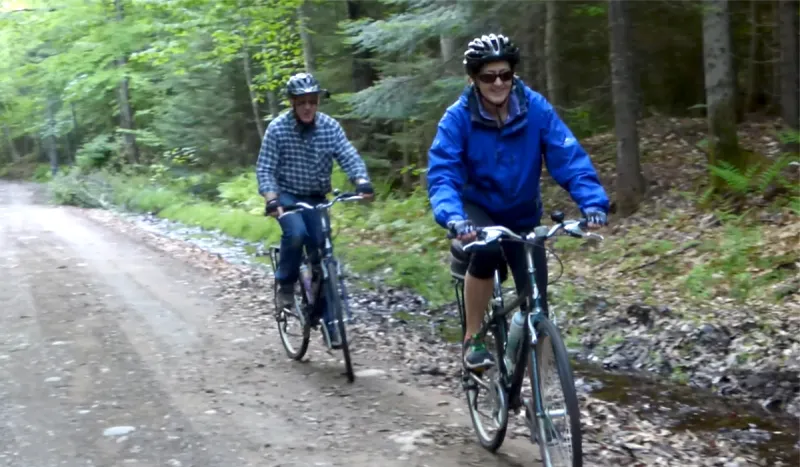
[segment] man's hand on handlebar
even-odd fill
[[[603,211],[597,208],[590,208],[592,207],[586,209],[583,213],[587,221],[587,227],[591,230],[595,230],[608,225],[607,214]]]
[[[458,219],[460,220],[452,220],[447,223],[448,230],[451,236],[457,239],[463,243],[473,242],[477,237],[477,233],[474,224],[469,220]]]
[[[279,202],[278,198],[275,198],[267,200],[265,210],[265,215],[270,216],[277,218],[283,214],[283,210]]]
[[[360,195],[366,200],[371,201],[374,197],[374,189],[372,185],[368,180],[364,179],[360,179],[356,181],[356,187],[355,192]]]

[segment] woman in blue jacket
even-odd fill
[[[506,36],[492,34],[471,40],[465,53],[464,65],[471,82],[457,101],[448,108],[439,123],[437,133],[429,152],[428,193],[436,222],[448,229],[463,243],[475,240],[475,226],[502,225],[514,231],[529,231],[539,224],[542,211],[540,180],[543,161],[551,175],[571,196],[594,228],[606,224],[609,201],[589,157],[546,99],[525,85],[514,73],[519,61],[519,50]],[[522,244],[509,243],[498,249],[483,249],[472,254],[465,280],[466,334],[464,345],[464,367],[478,372],[495,364],[493,357],[476,337],[491,296],[495,268],[505,268],[504,255],[520,292],[528,281]],[[534,254],[538,274],[536,280],[541,293],[546,293],[547,272],[545,251],[539,251]]]

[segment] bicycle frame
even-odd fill
[[[529,279],[529,285],[507,305],[503,305],[502,285],[499,272],[495,270],[491,309],[484,320],[478,333],[481,337],[490,330],[503,332],[493,332],[494,339],[499,341],[500,355],[497,356],[497,364],[501,366],[501,381],[509,395],[512,402],[512,409],[517,409],[522,406],[518,396],[524,381],[524,367],[527,360],[519,357],[527,354],[537,341],[537,336],[535,330],[538,323],[545,316],[543,310],[547,298],[540,295],[535,280],[535,268],[532,255],[531,245],[526,245],[525,250]],[[513,356],[515,366],[511,372],[506,368],[505,357],[505,351],[508,323],[506,317],[519,307],[527,324],[521,345],[518,348],[518,355]],[[463,280],[456,288],[457,298],[462,315],[465,314],[463,294]],[[477,383],[488,388],[482,380],[470,372],[469,377]],[[541,397],[535,397],[538,401],[537,411],[541,410]],[[538,366],[533,366],[534,376],[538,370]],[[465,332],[465,323],[462,321],[462,333]],[[507,329],[498,330],[497,326],[503,326]],[[520,308],[526,301],[528,306]],[[535,311],[531,312],[531,302]],[[539,385],[538,377],[534,384]]]
[[[320,285],[317,289],[314,299],[314,307],[318,306],[325,291],[324,286],[327,284],[334,286],[339,284],[329,284],[330,280],[330,276],[327,265],[333,264],[337,273],[341,278],[341,264],[335,256],[333,244],[331,237],[330,218],[329,213],[332,206],[338,202],[363,200],[363,197],[354,193],[340,193],[335,189],[333,199],[329,201],[313,206],[302,202],[284,208],[284,213],[280,216],[295,215],[300,213],[306,209],[319,211],[319,215],[321,227],[322,244],[316,247],[319,256],[322,275]],[[345,309],[347,321],[352,318],[350,307],[346,305]],[[344,303],[348,303],[346,289],[342,283],[342,290]],[[307,257],[303,257],[303,261],[307,261]]]
[[[507,233],[514,236],[505,241],[515,241],[524,243],[524,248],[529,282],[523,291],[516,296],[513,301],[504,307],[499,272],[495,270],[494,287],[491,310],[484,320],[478,333],[481,337],[491,329],[501,324],[508,327],[506,316],[519,307],[526,324],[522,344],[518,348],[518,354],[513,356],[514,367],[510,374],[505,362],[506,331],[493,333],[494,338],[501,341],[497,364],[500,365],[501,382],[510,397],[510,409],[518,409],[522,404],[519,396],[524,378],[524,367],[528,359],[519,357],[529,354],[538,342],[537,328],[540,321],[550,318],[543,311],[547,302],[547,297],[541,295],[535,280],[536,270],[533,259],[532,248],[545,248],[545,242],[563,228],[572,236],[579,236],[576,223],[569,227],[567,223],[562,222],[551,228],[540,226],[535,229],[532,235],[519,236],[505,229],[495,231],[493,239],[473,242],[476,246],[494,241],[502,242],[501,233]],[[540,389],[538,361],[534,358],[530,358],[532,386]],[[534,391],[533,412],[538,419],[544,412],[540,391]],[[460,294],[457,289],[457,298],[462,316],[464,316],[463,289]],[[470,379],[488,389],[488,385],[477,376],[469,372]],[[603,238],[598,235],[589,233],[587,237]],[[462,322],[462,334],[465,330],[465,323]],[[562,214],[559,221],[563,221]],[[471,246],[467,245],[465,250]]]

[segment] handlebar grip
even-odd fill
[[[291,205],[284,206],[280,206],[284,213],[286,213],[300,209],[302,209],[302,206],[299,206],[295,204],[291,204]]]

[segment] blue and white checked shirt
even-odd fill
[[[333,118],[320,112],[316,112],[315,123],[312,128],[303,131],[293,112],[289,111],[281,115],[271,122],[266,130],[257,161],[256,171],[260,195],[268,192],[281,193],[289,193],[297,196],[324,195],[331,191],[331,178],[334,157],[353,183],[359,178],[368,179],[366,167],[360,155],[347,138],[341,125]]]

